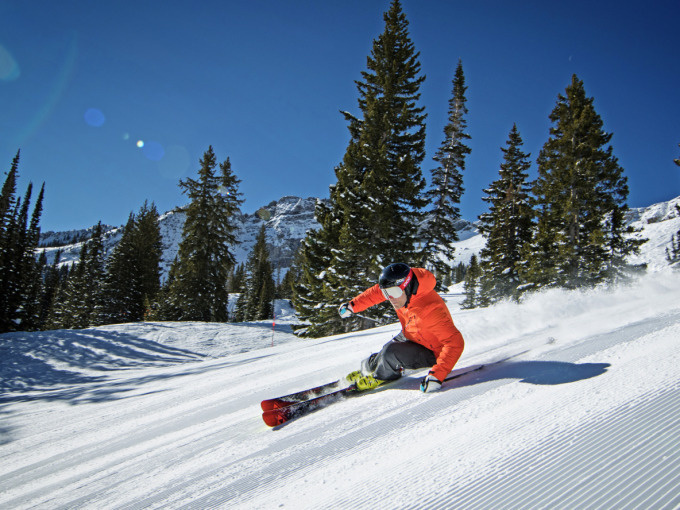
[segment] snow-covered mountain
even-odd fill
[[[258,209],[254,214],[242,214],[236,222],[239,227],[238,238],[239,243],[233,251],[238,264],[244,263],[252,250],[257,235],[262,225],[265,225],[267,241],[271,262],[276,275],[283,276],[290,266],[292,260],[308,230],[318,228],[318,224],[314,216],[316,204],[320,199],[285,196]],[[69,265],[78,260],[83,243],[91,236],[92,228],[60,232],[46,232],[41,234],[40,245],[47,255],[48,263],[52,263],[58,250],[62,252],[60,263]],[[165,276],[177,254],[186,215],[180,208],[161,215],[159,222],[164,246],[162,269]],[[104,248],[108,256],[121,238],[121,227],[104,226],[105,235]],[[464,240],[479,234],[473,223],[460,219],[457,226],[460,238]]]
[[[238,239],[239,243],[233,251],[238,264],[244,263],[251,252],[260,229],[265,224],[267,244],[273,269],[283,274],[287,271],[297,250],[307,231],[318,227],[314,214],[318,199],[286,196],[261,208],[255,214],[245,214],[239,217],[237,223],[239,227]],[[163,264],[164,272],[168,271],[172,262],[177,254],[186,215],[181,211],[172,211],[160,216],[160,227],[164,245]]]
[[[239,243],[234,252],[237,262],[241,263],[245,262],[255,243],[255,239],[262,225],[265,225],[270,258],[274,270],[280,269],[283,274],[290,266],[291,261],[307,231],[318,226],[314,216],[315,207],[318,199],[286,196],[261,208],[255,214],[242,214],[237,221],[239,228],[238,238]],[[41,236],[40,246],[46,251],[48,262],[52,262],[58,250],[62,250],[61,264],[71,264],[78,259],[83,242],[90,237],[93,228],[63,232],[44,232]],[[177,254],[186,215],[180,208],[161,215],[159,223],[164,246],[163,261],[163,270],[165,275]],[[121,227],[105,226],[105,251],[108,256],[119,241],[121,234]]]
[[[649,240],[640,256],[652,270],[637,280],[619,287],[577,291],[553,290],[532,294],[522,303],[503,302],[484,309],[460,310],[461,295],[444,295],[467,345],[454,374],[486,363],[487,367],[445,383],[440,393],[421,394],[417,385],[428,369],[409,373],[398,381],[360,397],[346,399],[273,430],[261,421],[260,401],[342,377],[399,331],[399,324],[314,340],[298,340],[290,331],[294,313],[279,302],[275,329],[271,321],[245,324],[139,323],[78,330],[0,334],[0,508],[101,509],[209,508],[232,509],[310,508],[467,509],[680,508],[680,274],[665,263],[665,248],[680,225],[674,206],[680,199],[632,212],[633,219]],[[502,364],[487,365],[508,355],[518,355]]]

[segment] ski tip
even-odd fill
[[[279,412],[275,409],[263,412],[262,416],[265,423],[267,425],[270,427],[275,427],[282,424],[286,421],[284,414]]]
[[[291,404],[293,402],[290,402],[278,399],[266,399],[261,402],[261,407],[263,411],[269,411],[285,407]]]

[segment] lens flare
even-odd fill
[[[175,179],[180,177],[188,171],[191,165],[191,157],[189,152],[184,146],[178,145],[170,145],[165,152],[165,156],[158,162],[158,167],[162,176],[169,179]]]
[[[143,150],[144,155],[150,160],[155,161],[160,161],[163,157],[165,155],[165,151],[163,147],[159,142],[153,141],[149,141],[144,143]]]
[[[84,115],[85,122],[89,125],[93,127],[101,127],[105,122],[105,117],[103,113],[99,109],[95,108],[89,108]]]
[[[139,148],[143,148],[144,146],[144,142],[143,140],[139,140],[136,142],[136,146]]]
[[[18,64],[10,52],[2,45],[0,45],[0,80],[5,81],[12,81],[18,79],[21,73]]]

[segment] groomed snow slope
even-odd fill
[[[274,430],[261,421],[260,400],[332,380],[358,367],[358,362],[397,332],[397,325],[348,335],[302,341],[280,331],[271,347],[271,324],[230,325],[153,323],[70,331],[0,335],[2,391],[0,398],[0,509],[38,508],[410,508],[679,508],[680,492],[680,277],[676,272],[653,273],[630,287],[584,292],[553,291],[535,295],[521,305],[505,303],[487,309],[459,311],[456,296],[448,296],[456,323],[468,342],[456,371],[527,350],[522,356],[451,381],[438,394],[424,395],[417,390],[421,371],[373,393],[342,401]]]

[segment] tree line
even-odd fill
[[[91,237],[82,243],[78,261],[71,265],[62,264],[60,251],[48,266],[45,249],[39,250],[39,224],[45,187],[44,183],[29,220],[29,207],[32,191],[31,183],[22,201],[15,196],[20,153],[15,156],[4,183],[0,200],[0,332],[26,330],[65,329],[147,320],[196,321],[251,321],[272,318],[273,302],[279,290],[275,285],[263,225],[257,237],[256,243],[245,265],[237,266],[232,251],[236,243],[236,221],[242,201],[238,188],[239,180],[232,172],[229,158],[218,166],[214,150],[210,146],[201,159],[198,177],[180,181],[180,187],[189,199],[179,252],[172,264],[166,282],[161,282],[163,247],[158,211],[154,204],[145,203],[136,214],[131,213],[111,254],[106,253],[105,234],[100,223],[94,227]],[[229,293],[238,293],[239,297],[230,311]]]

